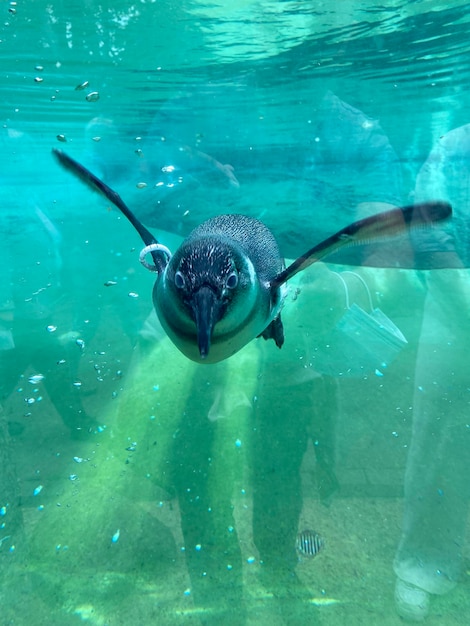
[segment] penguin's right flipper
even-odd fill
[[[452,209],[450,204],[444,201],[431,201],[400,208],[392,209],[357,221],[347,226],[318,244],[299,257],[289,266],[274,278],[270,285],[271,289],[276,289],[299,272],[342,247],[367,243],[373,240],[396,236],[410,229],[431,226],[435,223],[449,218],[452,214]]]
[[[61,150],[53,149],[52,152],[62,167],[71,172],[78,178],[93,190],[102,194],[120,210],[131,223],[138,232],[146,246],[154,244],[158,242],[154,235],[148,231],[127,206],[118,194],[86,168]],[[161,268],[162,264],[165,265],[166,261],[158,252],[151,252],[156,268]]]

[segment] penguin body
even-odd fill
[[[286,268],[282,259],[274,236],[266,226],[256,219],[241,215],[221,215],[203,223],[192,231],[173,255],[149,232],[124,203],[118,194],[83,166],[58,149],[52,151],[62,166],[70,171],[94,190],[104,195],[125,215],[140,235],[146,246],[141,253],[141,262],[158,275],[153,291],[153,302],[158,316],[167,334],[179,350],[189,358],[200,363],[214,363],[228,358],[256,337],[272,338],[280,349],[285,339],[280,314],[283,302],[286,280],[342,247],[399,234],[412,228],[426,226],[448,218],[452,211],[448,203],[440,201],[428,202],[383,212],[352,223],[305,252]],[[147,253],[152,255],[153,265],[149,265],[145,260]]]
[[[153,292],[154,305],[163,327],[176,346],[188,357],[196,361],[203,359],[205,363],[217,362],[235,353],[255,337],[263,334],[275,319],[279,318],[275,325],[277,330],[273,338],[280,347],[283,341],[282,326],[280,315],[284,290],[282,286],[272,289],[271,283],[284,267],[275,238],[267,227],[258,220],[242,215],[221,215],[205,222],[192,231],[169,261],[161,277],[156,281]]]

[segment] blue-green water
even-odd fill
[[[413,611],[431,625],[467,625],[469,610],[468,466],[470,439],[468,356],[469,296],[467,214],[469,203],[469,32],[466,2],[318,2],[74,1],[2,3],[0,25],[1,108],[0,153],[0,623],[20,625],[263,624],[402,624],[398,612]],[[102,177],[172,251],[194,226],[219,213],[242,213],[260,219],[274,232],[284,257],[292,259],[348,223],[396,205],[438,198],[452,202],[455,216],[450,224],[361,248],[313,266],[291,280],[282,315],[286,339],[282,350],[259,338],[219,365],[198,365],[181,356],[151,315],[153,276],[139,264],[140,238],[117,210],[57,166],[50,149],[61,148]],[[395,359],[389,355],[391,338],[381,327],[378,338],[366,332],[363,317],[351,328],[351,304],[368,312],[379,307],[407,339],[395,341]],[[308,528],[320,533],[325,545],[314,559],[296,553],[296,534]],[[411,604],[393,599],[397,579],[411,585]]]

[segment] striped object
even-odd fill
[[[296,548],[300,555],[307,557],[314,557],[324,548],[325,543],[322,537],[316,532],[312,530],[304,530],[298,534],[296,540]]]

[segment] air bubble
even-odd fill
[[[31,375],[29,378],[29,382],[32,384],[37,384],[41,382],[44,378],[44,375],[40,374],[35,374],[37,375]]]
[[[95,91],[93,92],[89,92],[91,93],[87,94],[86,99],[88,102],[95,102],[99,100],[100,96],[99,97],[99,92]]]

